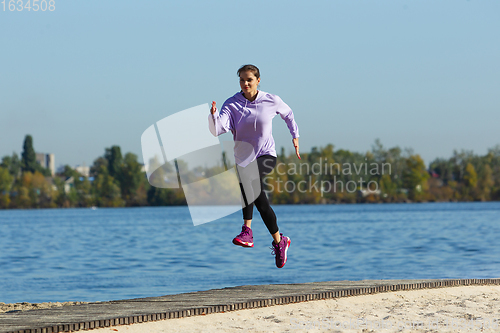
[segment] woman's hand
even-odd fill
[[[214,100],[212,103],[211,111],[210,109],[211,114],[215,114],[216,110],[217,110],[216,107],[216,103]]]
[[[299,152],[299,140],[298,138],[294,138],[293,140],[292,138],[292,142],[295,148],[296,154],[299,159],[301,159]]]

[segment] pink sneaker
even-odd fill
[[[282,268],[285,264],[287,260],[287,251],[291,243],[291,239],[287,237],[280,233],[281,239],[281,240],[279,244],[275,244],[273,240],[272,244],[272,248],[270,248],[274,251],[272,252],[276,257],[276,265],[278,268]]]
[[[242,227],[242,232],[237,236],[233,239],[233,244],[238,245],[244,247],[252,247],[254,246],[252,229],[247,227],[248,226],[244,225]]]

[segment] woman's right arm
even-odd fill
[[[216,103],[217,102],[213,101],[212,106],[210,110],[210,114],[208,116],[209,127],[210,131],[214,136],[218,136],[227,132],[231,130],[230,121],[230,115],[227,108],[222,108],[221,112],[217,112]]]

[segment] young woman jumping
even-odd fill
[[[259,171],[260,181],[260,193],[254,201],[248,204],[242,209],[244,222],[241,233],[233,239],[233,244],[245,247],[254,247],[251,225],[254,205],[256,206],[265,224],[273,238],[272,248],[276,258],[276,266],[281,269],[287,261],[287,251],[291,243],[290,239],[279,232],[276,215],[270,205],[263,186],[263,177],[270,173],[276,165],[276,153],[275,144],[272,134],[272,120],[278,113],[286,123],[291,134],[297,157],[300,159],[299,148],[299,131],[291,109],[279,96],[257,90],[261,80],[259,69],[253,65],[243,65],[237,72],[240,79],[241,91],[226,100],[219,113],[216,107],[216,103],[212,102],[209,118],[209,126],[211,133],[215,136],[231,131],[235,142],[244,142],[250,144],[253,148]],[[236,145],[234,150],[236,162],[239,168],[246,168],[251,161],[246,160],[248,153],[243,151],[243,147]],[[243,197],[245,197],[242,186]]]

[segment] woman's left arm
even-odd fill
[[[297,156],[300,160],[299,147],[299,132],[298,127],[294,119],[293,111],[280,97],[276,96],[277,100],[278,108],[277,113],[279,113],[281,117],[286,123],[289,129],[293,139],[292,140]]]

